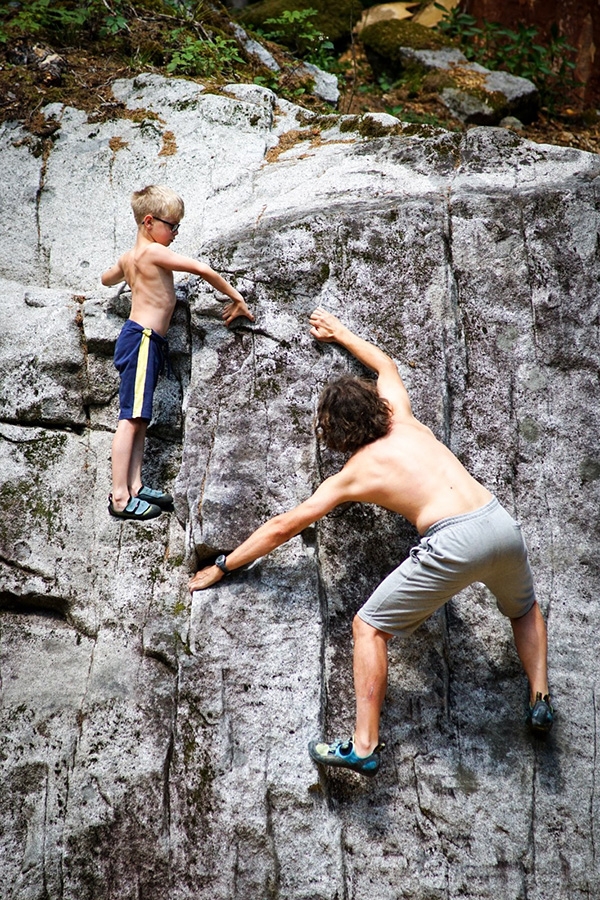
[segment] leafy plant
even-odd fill
[[[0,40],[6,42],[13,36],[46,34],[52,37],[68,38],[99,29],[101,34],[113,35],[122,30],[128,30],[128,25],[120,0],[116,0],[112,6],[103,0],[81,0],[77,4],[47,0],[29,0],[29,2],[3,10],[4,23],[0,28]]]
[[[327,36],[320,31],[310,19],[318,15],[318,11],[312,8],[300,10],[284,10],[279,17],[266,19],[264,24],[278,26],[274,31],[263,32],[263,36],[267,39],[282,42],[291,47],[294,52],[305,60],[326,70],[330,69],[335,61],[333,53],[334,46]]]
[[[449,12],[437,2],[435,7],[446,12],[438,27],[445,35],[457,41],[467,59],[475,61],[492,69],[503,69],[515,75],[531,80],[538,89],[542,104],[553,113],[567,91],[575,88],[580,84],[573,74],[576,64],[571,57],[577,52],[559,33],[556,23],[551,26],[549,42],[545,43],[536,41],[538,34],[536,27],[519,24],[515,30],[494,22],[484,22],[481,28],[474,17],[455,9]]]
[[[168,72],[175,74],[183,74],[204,77],[208,77],[232,71],[235,64],[243,64],[245,60],[240,56],[238,44],[232,39],[225,38],[219,35],[210,40],[201,38],[193,38],[188,34],[183,36],[182,29],[176,29],[171,32],[171,41],[176,48],[172,53],[171,59],[166,68]]]

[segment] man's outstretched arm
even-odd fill
[[[343,470],[322,483],[312,496],[294,509],[274,517],[258,528],[253,534],[226,557],[227,569],[235,570],[265,555],[284,543],[321,518],[339,504],[351,498],[349,478]],[[213,565],[199,570],[188,583],[190,591],[201,590],[209,587],[224,578],[223,573],[217,566]]]
[[[359,337],[347,328],[337,317],[318,306],[310,316],[310,334],[318,340],[324,342],[335,342],[344,347],[364,365],[378,374],[377,387],[379,394],[391,404],[394,413],[398,415],[412,415],[410,400],[395,363],[386,353],[373,344]]]

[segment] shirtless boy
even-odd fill
[[[114,361],[120,375],[120,416],[112,446],[112,488],[108,508],[110,515],[119,519],[144,520],[154,518],[172,507],[172,495],[143,485],[141,472],[147,426],[152,417],[153,394],[168,350],[166,335],[176,303],[173,272],[186,272],[200,276],[218,291],[230,298],[222,314],[226,326],[239,315],[254,319],[240,293],[208,266],[191,258],[182,256],[169,249],[177,234],[184,211],[184,201],[168,187],[150,185],[132,195],[131,204],[138,229],[135,246],[120,257],[116,264],[102,275],[102,285],[113,286],[125,281],[130,286],[132,296],[130,316],[116,342]]]
[[[318,307],[310,317],[311,335],[321,342],[337,342],[377,375],[377,385],[347,376],[327,385],[320,396],[317,417],[317,433],[329,448],[353,454],[340,472],[325,480],[310,498],[295,508],[266,522],[235,550],[198,572],[190,581],[191,591],[210,587],[232,571],[273,550],[344,502],[374,503],[402,515],[416,527],[422,538],[406,560],[383,581],[354,618],[354,679],[356,698],[356,722],[353,738],[328,744],[312,741],[309,745],[310,756],[321,764],[349,768],[366,775],[374,775],[380,767],[379,720],[387,683],[387,644],[392,636],[407,636],[456,593],[475,581],[485,583],[495,596],[501,612],[510,618],[516,647],[530,685],[530,725],[536,732],[547,733],[554,722],[547,681],[547,639],[544,621],[536,600],[525,545],[518,525],[484,486],[473,478],[445,445],[414,417],[407,392],[393,360],[375,346],[355,335],[332,315]]]

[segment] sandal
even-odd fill
[[[128,504],[123,510],[116,510],[113,505],[112,498],[112,494],[109,495],[108,511],[110,515],[116,518],[128,520],[140,521],[152,519],[158,517],[162,511],[158,505],[152,504],[138,498],[134,498],[130,497]]]
[[[308,745],[309,754],[314,761],[326,766],[347,768],[372,778],[378,771],[381,763],[380,752],[384,748],[385,744],[378,744],[369,756],[363,757],[358,756],[354,750],[353,739],[349,738],[345,741],[338,740],[330,744],[312,741]]]

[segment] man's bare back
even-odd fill
[[[436,521],[478,509],[493,499],[491,493],[470,475],[447,447],[435,438],[431,430],[414,418],[402,416],[399,420],[395,418],[388,435],[363,447],[352,456],[342,471],[350,481],[346,491],[352,495],[349,499],[376,504],[400,514],[414,525],[422,535]]]

